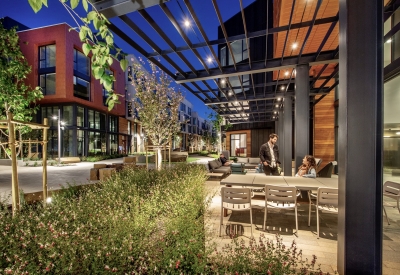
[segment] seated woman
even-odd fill
[[[309,155],[307,155],[303,158],[303,162],[295,176],[297,177],[316,178],[316,162],[313,156]]]

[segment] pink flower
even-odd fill
[[[176,270],[178,267],[179,269],[180,261],[179,259],[176,263],[176,268],[175,266]]]

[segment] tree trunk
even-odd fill
[[[159,145],[156,150],[157,157],[155,159],[156,164],[155,162],[156,168],[157,170],[161,170],[162,164],[162,159],[161,148]]]

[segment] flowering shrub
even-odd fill
[[[97,185],[89,185],[79,188],[67,188],[57,193],[53,198],[53,202],[47,206],[37,205],[33,207],[25,206],[21,212],[13,217],[7,209],[0,210],[0,274],[108,274],[112,273],[123,274],[264,274],[269,270],[274,274],[293,274],[296,259],[293,250],[287,250],[281,245],[274,245],[270,242],[257,244],[253,241],[248,247],[238,242],[220,252],[215,252],[215,246],[206,244],[210,243],[204,222],[208,201],[204,186],[206,175],[204,165],[193,165],[183,164],[159,171],[149,171],[132,168],[125,169]]]
[[[258,241],[252,239],[247,246],[243,240],[233,239],[232,243],[227,245],[220,250],[215,250],[209,259],[210,263],[210,269],[217,274],[271,274],[278,275],[283,274],[287,275],[292,274],[323,274],[320,269],[316,267],[316,258],[314,255],[310,262],[302,259],[302,251],[297,248],[295,241],[293,241],[291,246],[287,247],[283,244],[282,239],[279,235],[275,235],[275,240],[267,239],[264,235],[260,235]]]

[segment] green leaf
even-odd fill
[[[104,84],[104,88],[108,91],[110,91],[112,88],[112,81],[111,81],[107,78],[108,79],[103,79],[104,81],[103,86]]]
[[[91,49],[91,46],[89,44],[85,43],[82,45],[82,47],[83,51],[86,57],[87,56],[88,56],[89,53]]]
[[[82,29],[81,29],[79,33],[80,40],[83,42],[84,40],[85,42],[86,36],[86,31]]]
[[[104,69],[101,67],[96,67],[96,69],[94,71],[94,75],[96,79],[100,79],[103,75],[104,73]]]
[[[120,65],[122,70],[125,71],[128,65],[128,61],[125,59],[124,59],[120,61]]]
[[[87,0],[82,0],[82,3],[84,8],[87,13],[88,10],[88,4]]]
[[[111,99],[108,103],[108,109],[110,112],[113,108],[115,104],[116,103],[112,100]]]
[[[44,4],[47,8],[48,6],[48,1],[46,0],[42,0],[43,6]]]
[[[111,45],[115,42],[113,42],[113,38],[111,36],[107,36],[106,39],[107,44]]]
[[[31,7],[34,11],[36,14],[40,9],[41,11],[42,5],[42,0],[28,0],[29,3]]]
[[[101,20],[99,20],[97,16],[95,18],[94,16],[93,23],[93,24],[96,30],[98,30],[101,25]]]
[[[79,0],[71,0],[70,2],[72,10],[73,9],[74,9],[78,6],[79,2]]]
[[[108,57],[108,60],[107,61],[110,67],[113,63],[113,58],[112,57]]]
[[[97,15],[98,14],[94,11],[92,11],[88,13],[87,17],[89,20],[93,20]],[[85,1],[87,0],[83,0]]]

